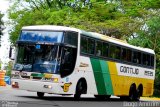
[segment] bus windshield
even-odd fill
[[[18,52],[17,56],[16,60],[17,58],[14,68],[14,70],[23,71],[35,72],[48,73],[56,73],[57,75],[58,71],[57,55],[58,51],[58,45],[28,45],[18,44]]]

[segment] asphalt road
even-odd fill
[[[43,99],[39,99],[36,94],[35,92],[30,92],[21,90],[17,90],[13,89],[9,86],[5,87],[1,87],[0,85],[0,107],[160,107],[160,102],[156,101],[146,101],[142,100],[139,102],[130,102],[122,101],[117,97],[112,96],[110,100],[106,101],[100,101],[94,98],[93,96],[89,95],[83,95],[81,99],[79,101],[75,101],[73,97],[74,96],[61,96],[50,94],[46,94],[44,98]]]

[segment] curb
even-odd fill
[[[152,101],[160,101],[160,98],[152,97],[141,97],[140,100],[146,100],[149,101],[147,100]]]

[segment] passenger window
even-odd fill
[[[127,49],[124,49],[123,47],[122,52],[122,60],[127,61]]]
[[[86,53],[87,53],[87,44],[88,38],[81,36],[81,52]]]
[[[133,54],[133,63],[141,64],[141,53],[139,52],[134,51]]]
[[[127,61],[130,62],[131,62],[132,55],[132,51],[129,49],[127,49]]]
[[[103,43],[103,46],[102,53],[104,57],[108,57],[109,44],[107,43]]]
[[[143,54],[143,65],[151,66],[150,65],[150,55],[146,54]]]
[[[94,54],[95,46],[95,41],[92,39],[88,39],[88,53],[90,54]]]
[[[128,49],[123,48],[122,51],[122,60],[125,61],[131,62],[131,59],[132,51]]]
[[[110,57],[116,59],[120,59],[121,53],[121,48],[117,46],[113,45],[111,45],[110,48]]]
[[[103,46],[102,42],[98,41],[96,43],[96,56],[102,56],[102,46]]]

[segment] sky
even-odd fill
[[[8,56],[9,54],[9,44],[10,46],[8,31],[7,31],[7,26],[5,26],[6,28],[3,32],[5,34],[1,37],[1,41],[0,54],[0,59],[2,62],[2,69],[4,69],[4,64],[8,62],[9,60]],[[5,22],[9,21],[8,20],[7,15],[7,9],[9,8],[9,4],[8,0],[0,0],[0,8],[1,14],[2,12],[5,16],[1,19]]]
[[[4,12],[6,12],[6,11],[8,8],[9,4],[8,0],[0,0],[0,10]]]

